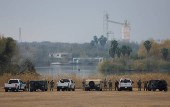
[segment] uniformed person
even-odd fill
[[[116,79],[115,84],[115,90],[116,92],[116,87],[118,91],[118,87],[119,83]]]
[[[85,80],[83,79],[82,83],[83,91],[85,90]]]
[[[141,84],[142,84],[141,80],[138,80],[137,84],[138,86],[138,91],[141,91]]]
[[[144,85],[144,92],[146,88],[146,92],[147,90],[147,84],[148,82],[147,81],[143,81]]]
[[[50,91],[53,91],[54,85],[53,79],[50,83]]]
[[[26,83],[26,90],[29,91],[29,83],[30,85],[29,79]]]
[[[106,89],[107,92],[107,82],[105,77],[104,84],[104,91]]]
[[[109,90],[113,91],[112,90],[112,83],[110,79],[108,83],[109,85]]]

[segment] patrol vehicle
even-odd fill
[[[47,81],[48,80],[31,80],[30,83],[30,92],[31,92],[35,91],[39,89],[43,91],[47,91],[48,90]]]
[[[73,90],[71,91],[75,91],[75,81],[74,83],[71,79],[66,78],[60,79],[59,83],[58,81],[57,83],[57,91],[60,91],[61,88],[63,92],[64,91],[66,90],[67,92],[67,90],[69,91]]]
[[[132,91],[132,84],[135,83],[128,78],[121,78],[119,83],[118,90],[119,91],[123,90],[127,90]]]
[[[94,89],[98,91],[102,91],[102,82],[104,82],[100,79],[87,79],[85,83],[85,91],[91,91],[89,90]]]
[[[8,92],[8,90],[16,91],[15,90],[18,92],[20,90],[26,91],[24,90],[26,90],[26,86],[25,82],[21,81],[23,80],[17,79],[11,79],[7,82],[9,83],[4,83],[4,86],[5,92]]]
[[[164,80],[149,80],[148,89],[148,91],[152,91],[150,90],[156,91],[156,89],[159,89],[159,91],[163,91],[161,90],[167,91],[168,87],[167,89],[167,82]]]

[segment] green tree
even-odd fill
[[[107,38],[102,35],[101,36],[99,39],[99,43],[100,41],[101,46],[105,46],[106,42],[107,42]]]
[[[148,56],[149,54],[149,52],[151,48],[152,44],[148,39],[147,41],[145,41],[143,45],[144,45],[147,51]]]
[[[94,36],[93,38],[96,45],[98,45],[98,40],[97,36]]]
[[[126,45],[122,45],[121,48],[120,48],[123,55],[124,57],[127,52],[127,46]]]
[[[19,53],[19,49],[14,39],[10,37],[5,38],[2,36],[0,36],[0,48],[1,46],[0,51],[0,73],[3,74],[4,72],[4,71],[8,73],[12,72],[10,71],[15,69],[13,67],[13,65],[17,63],[19,59],[18,60]]]
[[[118,42],[116,40],[112,40],[111,43],[111,49],[112,47],[115,51],[118,45]]]
[[[110,57],[114,58],[115,54],[115,53],[110,47],[109,52]]]
[[[126,46],[126,52],[129,57],[130,55],[131,51],[132,53],[132,48],[130,46]]]
[[[116,40],[112,40],[111,43],[111,45],[109,50],[109,54],[113,59],[116,53],[116,51],[118,44]]]
[[[163,48],[162,50],[161,48],[161,52],[162,54],[164,59],[166,60],[169,53],[168,49],[167,48]]]
[[[117,46],[116,53],[119,58],[120,58],[121,53],[121,49],[118,47]]]
[[[91,40],[90,45],[94,47],[95,45],[95,41],[93,40]]]

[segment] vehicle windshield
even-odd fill
[[[154,84],[155,84],[160,80],[151,80],[150,82]]]
[[[18,83],[18,80],[10,80],[9,83],[10,84],[14,83]]]
[[[60,82],[62,83],[66,82],[70,82],[69,79],[61,79]]]
[[[129,80],[121,80],[120,83],[131,83],[131,81]]]

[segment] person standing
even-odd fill
[[[118,91],[118,87],[119,83],[116,79],[115,84],[115,90],[116,92],[116,87]]]
[[[147,81],[143,81],[144,85],[144,92],[146,88],[146,92],[147,90],[147,84],[148,82]]]
[[[82,82],[83,90],[84,92],[85,89],[85,82],[84,78]]]
[[[104,90],[108,91],[107,90],[107,81],[105,77],[104,84]]]
[[[53,79],[50,83],[50,91],[53,91],[54,85]]]
[[[29,79],[26,83],[26,90],[29,91],[29,86],[30,84]]]
[[[138,80],[137,84],[138,86],[138,91],[141,91],[141,84],[142,84],[141,80]]]
[[[109,85],[109,92],[111,90],[112,92],[112,83],[110,79],[108,83]]]

